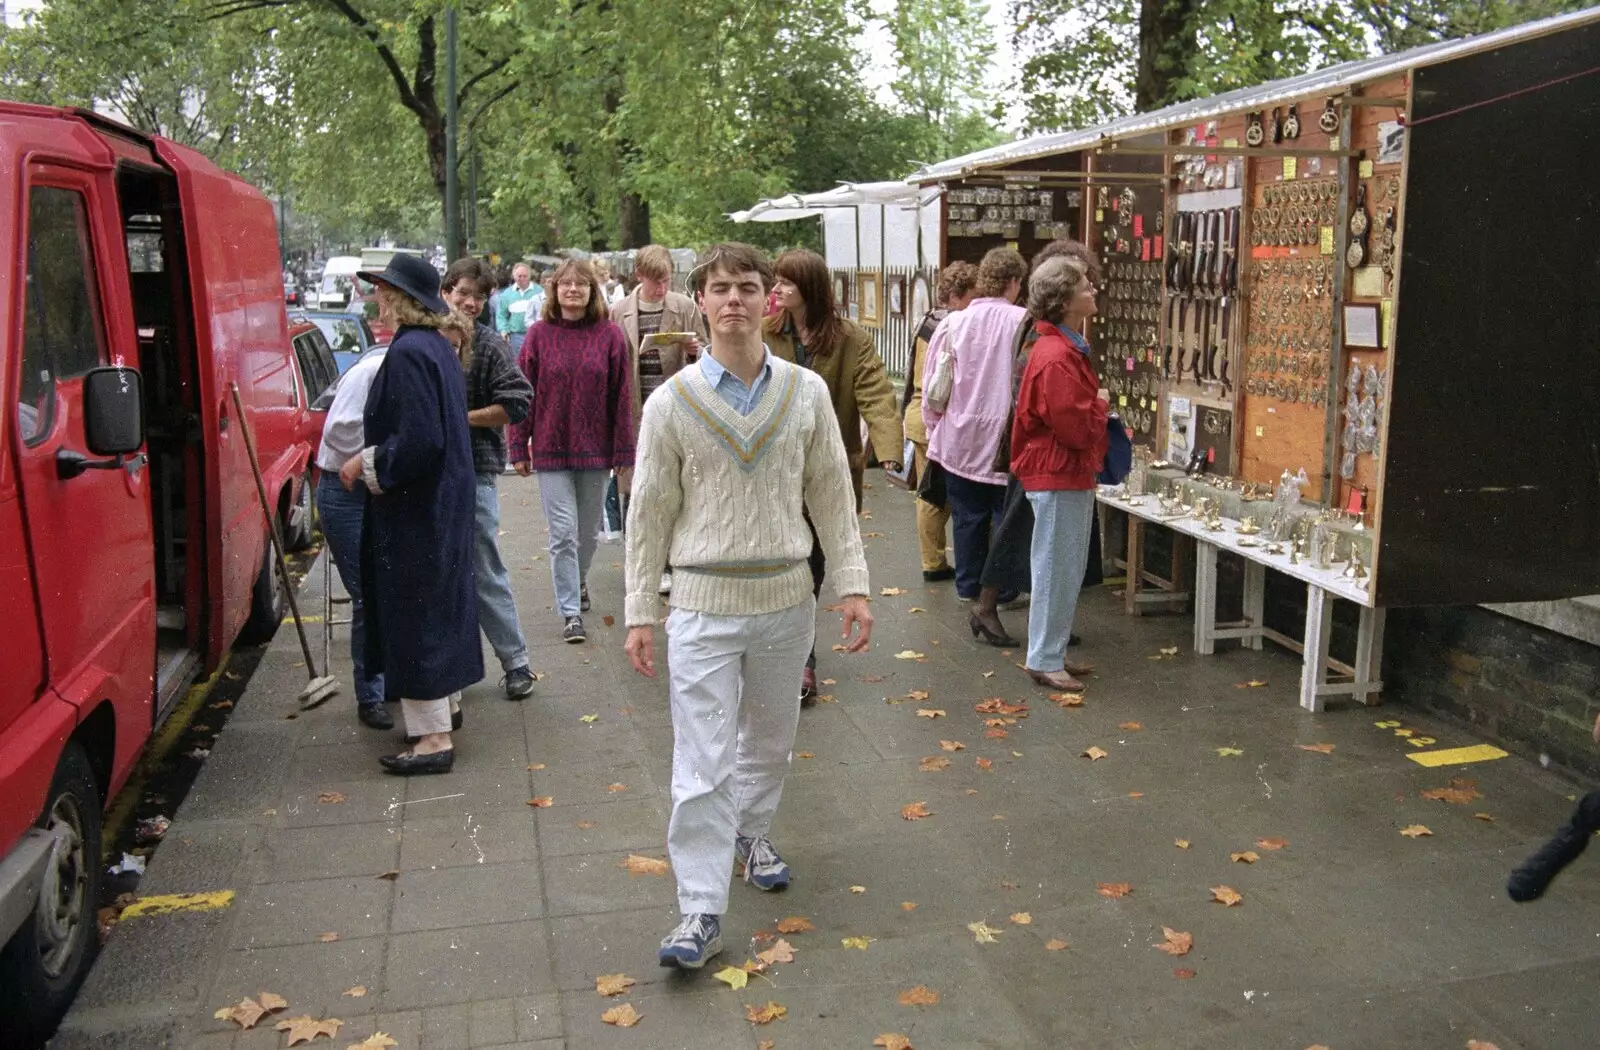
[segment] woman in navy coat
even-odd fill
[[[377,287],[381,318],[389,321],[397,332],[370,390],[364,414],[364,450],[345,464],[340,477],[347,487],[363,482],[371,492],[363,530],[362,573],[367,619],[367,665],[384,673],[387,694],[399,697],[412,749],[379,759],[385,769],[396,774],[445,773],[453,767],[452,729],[460,726],[459,693],[485,675],[478,630],[473,549],[475,482],[462,367],[455,351],[439,329],[452,327],[447,304],[439,297],[440,275],[422,259],[401,253],[381,272],[359,274]]]

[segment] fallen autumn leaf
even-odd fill
[[[341,996],[356,998],[364,997],[367,993],[366,986],[358,985],[344,991]]]
[[[1401,830],[1400,834],[1407,837],[1417,838],[1427,836],[1432,836],[1433,832],[1424,825],[1416,824],[1407,827]]]
[[[1253,851],[1243,851],[1230,853],[1230,861],[1236,863],[1255,864],[1259,859],[1259,855]]]
[[[1127,721],[1119,724],[1118,728],[1127,731],[1139,731],[1144,728],[1140,722],[1136,721]]]
[[[670,869],[669,862],[665,859],[658,859],[630,853],[618,866],[629,871],[630,875],[665,875]]]
[[[772,946],[764,951],[757,953],[756,957],[764,963],[771,965],[782,963],[792,963],[795,959],[793,946],[786,940],[779,938]]]
[[[952,752],[964,750],[965,746],[963,742],[952,740],[945,740],[941,739],[939,742],[941,750],[948,752]]]
[[[338,791],[324,791],[319,793],[318,798],[319,804],[337,804],[347,802],[346,794]]]
[[[1113,899],[1119,899],[1130,894],[1132,890],[1131,884],[1125,883],[1111,883],[1099,882],[1097,886],[1097,892],[1102,896]]]
[[[1186,955],[1192,949],[1193,941],[1192,933],[1180,932],[1164,926],[1163,931],[1164,939],[1162,943],[1155,945],[1157,949],[1175,957]]]
[[[912,1044],[907,1036],[897,1033],[885,1033],[877,1036],[872,1043],[874,1047],[884,1048],[884,1050],[913,1050]]]
[[[1047,951],[1057,951],[1066,950],[1069,946],[1065,940],[1058,938],[1054,938],[1047,941],[1044,946]]]
[[[904,806],[901,811],[902,818],[909,821],[924,819],[934,814],[927,810],[924,802],[920,801]]]
[[[906,1006],[935,1005],[939,1003],[940,997],[939,993],[923,985],[919,985],[911,989],[900,992],[898,996],[898,1003]]]
[[[1184,839],[1176,839],[1173,844],[1180,849],[1186,850],[1190,848],[1191,844],[1190,840]]]
[[[713,975],[713,979],[726,983],[732,990],[742,990],[748,985],[749,977],[749,972],[743,968],[730,966],[725,966]]]
[[[1032,922],[1032,916],[1027,912],[1016,912],[1009,916],[1009,919],[1012,923],[1020,925],[1030,925]]]
[[[1294,745],[1299,749],[1310,752],[1314,752],[1324,754],[1330,754],[1335,750],[1335,745],[1331,743],[1319,743],[1317,744],[1300,744]]]
[[[1269,851],[1275,851],[1283,849],[1289,845],[1288,840],[1278,837],[1268,837],[1259,839],[1254,843],[1260,848]]]
[[[776,927],[779,933],[794,934],[816,930],[814,925],[805,917],[791,916],[780,921]]]
[[[997,935],[1002,931],[996,928],[992,928],[982,921],[967,924],[967,929],[974,934],[976,943],[997,943]]]
[[[1222,903],[1226,906],[1231,907],[1236,905],[1242,901],[1242,895],[1226,885],[1209,888],[1214,901]]]
[[[923,708],[916,711],[917,717],[934,718],[946,717],[946,711],[943,709],[931,709]]]
[[[941,771],[949,767],[951,763],[951,759],[941,756],[928,756],[920,760],[919,771],[926,772],[934,772]]]
[[[632,1027],[638,1024],[642,1017],[630,1003],[624,1003],[606,1010],[601,1014],[601,1020],[607,1024],[620,1027]]]
[[[548,808],[553,805],[553,796],[537,796],[527,801],[527,805],[534,808]]]
[[[906,589],[897,587],[885,587],[880,590],[880,596],[900,596],[909,592]]]
[[[288,1042],[284,1045],[291,1047],[303,1042],[311,1042],[319,1036],[336,1037],[338,1029],[344,1023],[341,1019],[332,1018],[321,1020],[314,1019],[306,1014],[299,1017],[286,1019],[277,1023],[273,1028],[287,1033]]]
[[[622,973],[617,974],[601,975],[596,978],[596,992],[603,996],[610,997],[624,993],[627,989],[637,983],[634,979]]]
[[[747,1004],[745,1008],[746,1019],[754,1025],[765,1025],[777,1019],[783,1018],[787,1012],[787,1008],[773,1001],[768,1001],[766,1005],[759,1008]]]
[[[1241,755],[1244,753],[1242,749],[1231,747],[1221,747],[1214,750],[1221,757],[1228,757]]]
[[[856,949],[865,951],[875,938],[863,936],[842,937],[841,941],[842,947],[849,949]]]
[[[1103,759],[1108,757],[1108,752],[1096,746],[1091,746],[1082,753],[1082,757],[1088,757],[1093,761]]]
[[[926,659],[926,654],[907,649],[895,654],[895,658],[902,660],[922,660]]]
[[[400,1044],[384,1032],[375,1032],[360,1043],[350,1045],[346,1050],[387,1050],[392,1047],[396,1047]]]

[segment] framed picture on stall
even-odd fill
[[[883,291],[882,274],[878,271],[860,271],[857,275],[859,311],[858,322],[864,326],[873,328],[881,327],[883,320]]]
[[[886,279],[888,310],[888,317],[902,320],[906,315],[906,279],[904,275],[889,275]]]
[[[836,310],[841,316],[852,317],[852,297],[850,293],[850,283],[848,275],[843,273],[835,273],[833,277],[833,286]]]
[[[931,295],[929,283],[926,277],[920,273],[913,278],[910,297],[911,301],[911,312],[914,320],[919,321],[926,315],[931,307]]]

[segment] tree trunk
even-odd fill
[[[1135,109],[1140,112],[1153,110],[1176,101],[1174,86],[1187,70],[1198,48],[1197,29],[1197,10],[1202,0],[1140,0],[1139,50],[1135,89]]]
[[[641,248],[651,243],[651,230],[649,204],[636,194],[624,192],[619,197],[620,247],[624,250]]]

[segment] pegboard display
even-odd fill
[[[1111,397],[1111,404],[1132,432],[1134,444],[1155,448],[1159,424],[1162,381],[1160,344],[1163,295],[1163,251],[1165,239],[1165,192],[1160,184],[1107,181],[1093,188],[1094,234],[1091,245],[1101,260],[1102,282],[1091,338],[1095,367]]]

